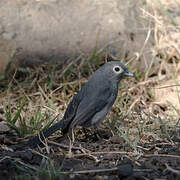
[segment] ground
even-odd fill
[[[70,179],[120,179],[154,179],[158,178],[165,179],[179,179],[179,170],[180,156],[177,156],[180,152],[178,145],[179,143],[175,145],[167,140],[163,142],[162,141],[158,141],[151,143],[146,143],[142,145],[138,145],[135,152],[123,139],[116,135],[111,136],[106,139],[101,139],[94,142],[90,140],[84,140],[77,138],[72,147],[71,152],[69,152],[69,146],[68,141],[66,138],[60,141],[57,139],[49,144],[51,144],[48,149],[32,151],[26,150],[27,146],[23,146],[22,142],[17,144],[13,143],[8,144],[9,151],[5,151],[0,153],[1,159],[1,173],[0,175],[1,179],[8,179],[13,177],[25,179],[29,178],[30,179]],[[16,177],[21,174],[21,176]]]
[[[78,64],[71,64],[63,67],[57,63],[47,63],[35,68],[17,68],[14,72],[8,73],[8,68],[1,79],[0,84],[0,175],[0,179],[30,179],[34,180],[39,179],[110,179],[180,179],[180,152],[179,148],[180,144],[180,135],[179,116],[180,112],[179,80],[179,72],[180,68],[179,63],[180,55],[179,30],[177,1],[163,1],[159,4],[155,1],[151,1],[151,13],[144,11],[144,18],[152,19],[154,23],[154,37],[156,44],[152,52],[154,55],[154,61],[145,72],[143,69],[138,68],[138,59],[131,61],[127,59],[129,70],[136,73],[136,78],[129,78],[122,81],[119,87],[119,93],[116,101],[103,123],[100,123],[98,137],[93,136],[94,128],[88,129],[88,136],[86,137],[81,127],[75,128],[75,141],[72,143],[68,136],[62,136],[60,130],[51,136],[46,142],[44,147],[39,147],[35,149],[29,149],[28,140],[36,135],[39,131],[47,128],[57,121],[61,119],[71,99],[80,89],[97,68],[110,59],[102,58],[101,54],[95,54],[87,59],[83,57]],[[60,114],[58,119],[53,119],[59,112]]]
[[[10,178],[19,179],[70,179],[120,179],[153,179],[157,178],[166,179],[179,179],[180,171],[179,167],[180,159],[180,147],[178,110],[172,105],[161,103],[155,103],[153,95],[151,91],[152,87],[156,87],[158,83],[154,77],[142,82],[140,77],[124,79],[120,86],[118,97],[113,107],[103,123],[99,125],[99,137],[93,135],[95,131],[93,128],[89,129],[86,136],[80,126],[75,131],[75,140],[73,144],[68,136],[62,136],[60,129],[47,140],[45,147],[40,147],[33,149],[29,148],[28,140],[41,129],[49,127],[57,114],[61,112],[57,121],[61,119],[66,108],[73,95],[77,93],[86,80],[82,77],[87,77],[88,75],[85,69],[97,69],[98,63],[96,66],[87,64],[85,62],[80,71],[81,73],[80,80],[75,80],[76,70],[77,65],[73,66],[72,69],[64,74],[65,80],[58,75],[58,65],[53,65],[54,69],[51,75],[47,72],[52,68],[49,64],[33,69],[18,69],[15,73],[14,80],[7,79],[8,83],[2,89],[2,95],[3,105],[1,108],[1,134],[0,139],[1,143],[0,162],[0,179],[6,179]],[[51,82],[51,77],[54,73],[58,76],[53,76],[53,82]],[[74,80],[67,83],[67,79]],[[60,82],[60,87],[57,82]]]

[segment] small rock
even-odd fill
[[[10,131],[10,129],[4,122],[0,122],[0,133],[2,133]]]
[[[25,151],[20,153],[20,157],[24,160],[31,160],[33,156],[31,151],[27,150]]]
[[[117,166],[118,170],[117,170],[119,175],[124,177],[131,176],[133,173],[133,166],[130,164],[124,164]]]

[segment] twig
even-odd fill
[[[59,77],[61,78],[67,70],[67,68],[68,70],[71,65],[76,63],[82,56],[83,55],[79,55],[75,60],[71,61],[72,59],[69,60],[70,63],[66,65],[66,66],[62,71]]]
[[[6,159],[11,159],[11,157],[7,156],[3,157],[1,160],[0,158],[0,162],[4,161]]]
[[[56,145],[63,148],[69,149],[69,145],[62,144],[52,141],[48,140],[48,143]],[[92,152],[82,147],[72,146],[72,149],[75,150],[79,150],[88,152]]]
[[[176,155],[162,154],[147,154],[149,155],[144,155],[142,156],[146,158],[147,156],[147,158],[150,157],[161,157],[172,158],[176,158],[180,159],[180,156]]]
[[[74,154],[73,157],[81,157],[89,155],[95,155],[110,154],[118,154],[125,155],[136,156],[140,154],[138,153],[129,152],[117,151],[112,151],[108,152],[93,152],[78,154]],[[141,154],[141,156],[145,158],[152,157],[159,157],[172,158],[176,158],[180,159],[180,156],[176,155],[162,154],[149,154],[145,155]],[[61,156],[65,154],[57,153],[56,155],[57,155]]]
[[[178,170],[176,170],[172,168],[166,163],[165,163],[167,170],[168,170],[178,175],[180,175],[180,171]]]
[[[60,86],[51,92],[51,95],[58,90],[67,85],[73,85],[80,82],[82,83],[86,83],[87,81],[87,79],[83,78],[79,80],[75,80],[70,82],[61,83]]]
[[[118,167],[113,167],[115,168],[111,168],[107,169],[109,168],[105,169],[99,169],[85,170],[75,171],[71,171],[67,172],[69,171],[65,172],[62,172],[62,174],[71,174],[71,173],[75,174],[79,174],[92,173],[107,172],[114,171],[118,170]]]
[[[34,166],[27,164],[26,164],[18,159],[15,159],[16,161],[17,162],[25,167],[32,169],[35,171],[37,171],[37,167],[36,169]]]
[[[70,171],[60,172],[63,174],[80,174],[93,173],[108,172],[115,171],[119,170],[119,167],[114,167],[112,168],[98,169],[85,170],[75,171]],[[134,171],[140,172],[144,171],[145,172],[150,172],[153,170],[149,169],[134,169]]]
[[[94,159],[96,161],[94,162],[99,162],[100,160],[95,156],[91,154],[90,153],[92,152],[82,147],[76,147],[74,146],[70,143],[69,147],[68,145],[61,144],[51,141],[48,140],[49,143],[59,146],[63,148],[69,149],[69,152],[67,156],[65,157],[71,158],[77,156],[72,154],[72,149],[77,150],[79,150],[83,152],[84,155],[85,153],[87,157],[88,156]],[[64,157],[64,154],[63,155]]]
[[[90,157],[94,159],[96,163],[100,162],[100,160],[95,156],[91,154],[89,154],[89,158]],[[83,153],[87,153],[83,150],[82,148]]]
[[[137,153],[127,152],[113,151],[109,151],[111,152],[91,152],[87,153],[75,154],[73,156],[74,158],[77,157],[75,158],[80,157],[92,155],[96,155],[109,154],[115,154],[130,155],[137,155]],[[60,153],[55,154],[61,156],[63,155]]]
[[[180,86],[180,85],[167,85],[169,86],[165,86],[154,88],[155,89],[160,89],[167,88]]]
[[[131,105],[128,110],[126,114],[130,114],[129,113],[138,101],[140,101],[141,97],[141,96],[137,98]]]
[[[45,158],[46,159],[48,159],[48,157],[44,155],[39,152],[34,150],[34,149],[29,150],[34,154],[36,154]]]
[[[8,156],[4,156],[6,157],[3,157],[0,161],[1,162],[6,159],[14,160],[24,166],[34,170],[37,170],[34,166],[26,164],[19,160],[21,159],[17,158],[13,158]]]

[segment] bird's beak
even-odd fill
[[[135,77],[135,74],[130,72],[124,72],[124,76],[131,77]]]

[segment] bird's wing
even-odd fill
[[[112,93],[109,88],[104,88],[100,90],[102,91],[97,91],[97,93],[95,92],[93,96],[90,99],[88,96],[82,99],[82,100],[80,103],[76,112],[76,115],[73,120],[70,126],[73,129],[76,125],[80,125],[85,123],[87,121],[91,120],[92,118],[96,113],[101,111],[106,105],[110,104],[112,105],[115,99],[115,97],[113,100],[111,99]]]
[[[83,91],[74,96],[72,100],[68,106],[64,115],[63,119],[61,121],[62,126],[61,124],[61,126],[63,133],[66,133],[68,130],[71,123],[76,115],[77,110],[80,103],[83,97]]]

